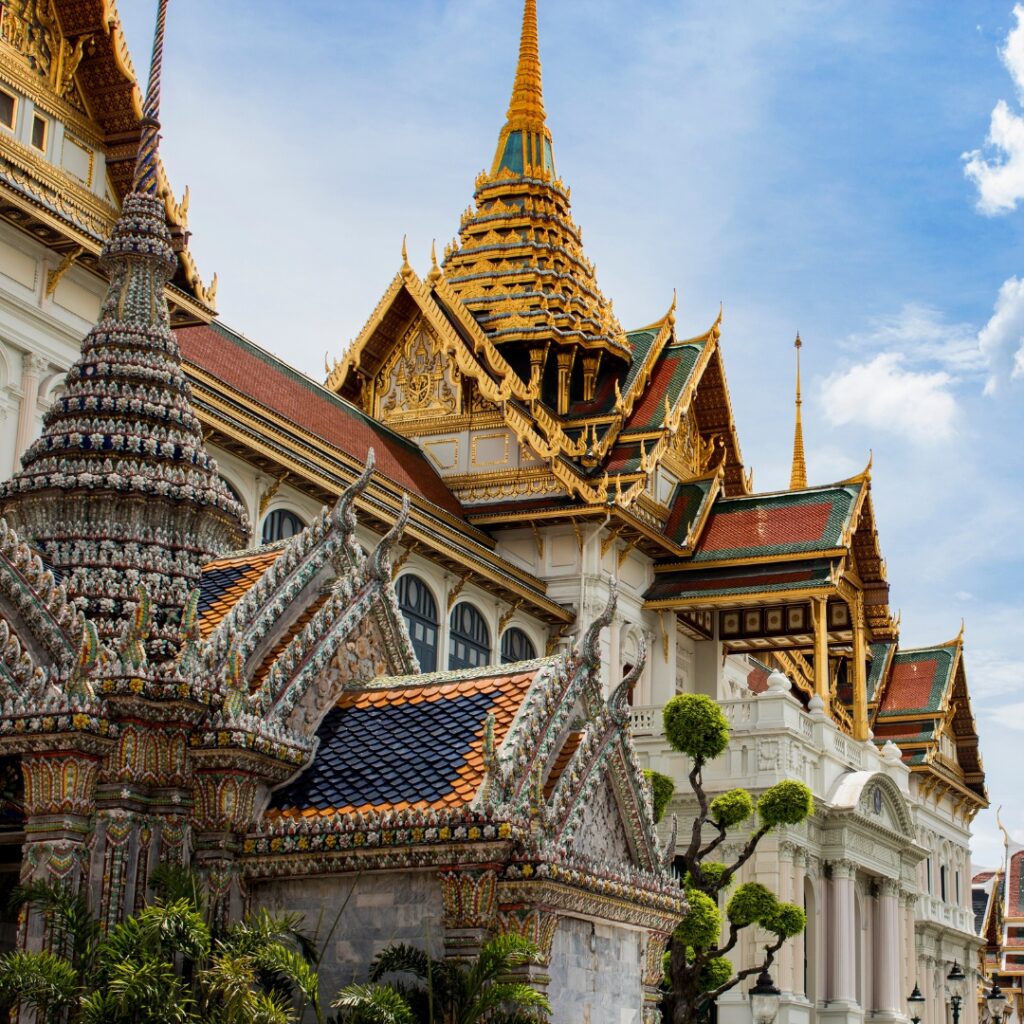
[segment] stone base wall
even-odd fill
[[[376,954],[389,944],[404,942],[427,948],[435,958],[443,956],[442,897],[436,872],[397,871],[393,872],[375,872],[357,877],[349,875],[271,881],[253,884],[250,890],[253,907],[264,907],[273,912],[293,911],[304,914],[303,928],[310,934],[317,932],[319,946],[338,919],[320,968],[321,999],[326,1007],[339,988],[354,981],[365,981],[369,966]]]
[[[563,917],[559,922],[554,938],[549,972],[551,978],[548,994],[553,1009],[552,1024],[641,1024],[643,999],[641,977],[643,972],[642,953],[643,933],[619,927]]]

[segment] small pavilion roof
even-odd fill
[[[484,781],[484,736],[488,715],[494,715],[494,741],[496,749],[504,739],[530,687],[540,671],[555,659],[547,658],[510,665],[387,679],[365,688],[346,691],[318,729],[319,748],[312,764],[298,779],[276,794],[271,807],[284,814],[305,815],[412,809],[428,810],[471,804]]]

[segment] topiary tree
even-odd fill
[[[724,752],[729,742],[729,726],[719,706],[707,696],[686,694],[674,697],[664,708],[665,733],[672,747],[691,758],[692,766],[687,779],[699,805],[689,841],[681,856],[689,912],[674,934],[670,951],[666,955],[665,971],[668,990],[664,1003],[665,1020],[671,1024],[691,1024],[703,1017],[715,999],[745,979],[769,967],[785,940],[804,931],[807,919],[801,906],[780,902],[766,886],[751,882],[741,884],[729,893],[723,921],[719,898],[731,886],[739,869],[753,854],[762,838],[777,826],[800,823],[814,811],[811,791],[802,782],[787,780],[770,787],[756,802],[747,790],[736,788],[709,800],[702,783],[703,766]],[[728,955],[736,946],[742,930],[756,924],[774,937],[765,947],[761,962],[735,971]],[[739,856],[730,865],[711,859],[730,831],[757,816]]]

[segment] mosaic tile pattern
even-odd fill
[[[272,550],[226,557],[207,563],[203,569],[199,601],[200,631],[203,638],[209,636],[231,609],[257,581],[281,554],[281,548]]]
[[[494,738],[496,746],[502,742],[537,670],[514,673],[492,668],[491,674],[469,671],[462,673],[436,673],[386,687],[346,692],[318,729],[320,747],[312,765],[292,784],[276,794],[272,808],[284,813],[310,815],[321,813],[441,808],[469,804],[476,795],[484,778],[483,741],[488,714],[495,716]]]

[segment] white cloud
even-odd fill
[[[952,377],[944,371],[919,371],[909,368],[900,352],[882,352],[869,361],[832,375],[825,380],[822,395],[825,415],[835,425],[857,424],[899,435],[915,443],[926,444],[947,439],[954,434],[958,411],[956,399],[951,391]]]
[[[1024,279],[1012,277],[1004,282],[999,291],[992,316],[978,334],[979,347],[986,361],[993,371],[986,386],[986,392],[991,393],[995,388],[999,372],[1004,369],[1011,355],[1013,359],[1011,375],[1015,377],[1024,377]]]
[[[862,353],[865,349],[895,352],[913,363],[933,363],[960,376],[983,369],[985,361],[975,326],[969,323],[948,321],[940,310],[923,304],[908,303],[897,313],[870,319],[868,330],[850,335],[844,346]]]
[[[1005,100],[1000,99],[993,110],[986,142],[990,157],[980,149],[963,154],[965,175],[974,183],[978,190],[977,208],[983,213],[991,216],[1012,211],[1024,196],[1024,117],[1014,112]],[[1008,35],[1000,56],[1017,88],[1019,101],[1024,101],[1024,6],[1018,3],[1012,10],[1018,22]]]

